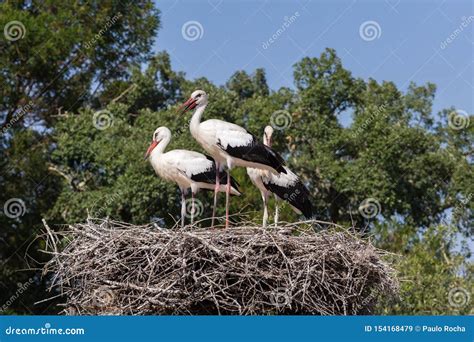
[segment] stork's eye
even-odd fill
[[[198,94],[197,93],[196,98],[200,98],[202,95],[203,94]]]

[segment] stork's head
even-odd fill
[[[145,159],[147,159],[153,150],[157,147],[160,142],[166,139],[170,139],[171,137],[171,131],[166,127],[163,126],[158,128],[154,131],[152,141],[145,155]]]
[[[272,135],[274,131],[273,127],[268,125],[268,126],[265,127],[264,132],[264,144],[270,147],[271,147],[272,140],[271,142]]]
[[[208,101],[208,96],[206,92],[202,90],[197,90],[192,93],[190,98],[184,103],[179,107],[178,111],[182,114],[197,107],[203,106],[207,105]]]

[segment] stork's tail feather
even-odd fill
[[[239,191],[239,196],[242,193],[240,189],[240,185],[236,180],[235,178],[231,177],[230,182],[231,180],[231,185],[238,193]]]
[[[264,186],[270,191],[275,194],[281,199],[287,202],[297,211],[302,213],[308,220],[313,218],[315,213],[313,206],[311,202],[311,197],[309,192],[301,181],[298,181],[291,185],[287,186],[283,186],[272,182],[264,183]]]
[[[314,209],[309,197],[306,197],[302,203],[301,204],[300,209],[305,218],[308,220],[314,219],[315,217]]]
[[[230,193],[233,195],[237,195],[238,196],[242,194],[242,193],[240,189],[240,185],[236,180],[235,178],[231,176],[230,179],[231,187],[235,190],[236,194],[234,194]],[[220,172],[220,184],[222,185],[226,185],[227,183],[227,174],[224,172]]]

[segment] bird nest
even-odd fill
[[[189,226],[183,229],[159,229],[152,225],[138,226],[105,220],[90,220],[86,223],[73,225],[59,233],[47,228],[47,249],[53,256],[44,269],[45,273],[52,273],[52,289],[59,290],[65,298],[64,314],[100,314],[127,315],[166,314],[178,315],[223,314],[257,315],[262,314],[349,315],[371,313],[379,300],[396,295],[399,287],[394,272],[388,261],[391,257],[354,233],[333,226],[316,233],[309,224],[290,224],[275,228],[244,226],[225,229],[203,229]]]

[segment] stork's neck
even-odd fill
[[[271,147],[271,136],[269,137],[268,138],[266,134],[264,134],[263,139],[264,146],[265,145],[269,147]]]
[[[197,132],[199,128],[199,126],[201,122],[202,116],[204,112],[207,105],[208,104],[203,104],[205,105],[198,106],[195,111],[190,122],[190,130],[194,137],[195,132]]]

